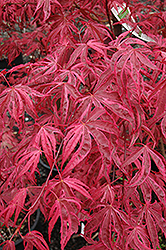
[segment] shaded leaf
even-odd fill
[[[3,250],[15,250],[16,248],[15,249],[15,245],[14,241],[8,240],[3,247]]]
[[[60,216],[61,220],[61,249],[63,250],[66,245],[72,234],[77,232],[78,230],[79,220],[75,213],[75,210],[77,207],[78,211],[81,209],[79,202],[71,198],[61,198],[57,200],[56,200],[53,205],[50,211],[49,215],[49,219],[50,219],[48,231],[49,237],[50,240],[51,236],[51,232],[59,216]]]
[[[23,238],[24,247],[26,247],[23,249],[28,250],[33,250],[33,247],[35,247],[39,250],[49,250],[49,248],[46,242],[43,237],[43,236],[40,232],[33,230],[26,234]]]

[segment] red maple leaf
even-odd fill
[[[42,95],[38,92],[31,89],[30,87],[26,86],[19,85],[15,85],[15,86],[7,88],[0,94],[0,111],[2,115],[8,111],[12,118],[13,117],[19,124],[19,118],[22,116],[24,116],[24,112],[27,111],[27,113],[34,117],[38,116],[36,112],[36,110],[34,106],[33,100],[32,98],[36,97],[40,97],[44,96]],[[31,98],[30,96],[31,94]]]
[[[39,250],[49,250],[49,248],[46,242],[43,237],[43,236],[40,232],[33,230],[26,234],[23,238],[24,247],[26,247],[23,249],[28,250],[33,250],[33,247],[35,247]]]
[[[49,17],[51,13],[51,2],[52,2],[61,7],[62,7],[60,3],[56,0],[38,0],[38,3],[36,8],[35,13],[43,6],[44,18],[43,22],[44,21],[49,18]]]

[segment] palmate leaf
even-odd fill
[[[0,121],[0,126],[2,129],[2,130],[0,129],[0,142],[1,140],[0,147],[0,151],[4,150],[5,148],[6,150],[11,149],[11,151],[13,147],[14,148],[17,144],[17,140],[14,135],[13,131],[11,131],[7,126],[3,126],[5,125],[1,122]]]
[[[51,124],[51,125],[55,124],[59,124],[60,117],[59,117],[57,112],[57,108],[58,107],[54,106],[52,108],[51,110],[51,106],[49,110],[47,108],[47,103],[45,103],[41,108],[44,113],[38,120],[38,122],[41,126],[45,124]]]
[[[48,231],[49,237],[50,240],[51,238],[51,232],[59,216],[60,216],[61,220],[61,249],[64,250],[64,248],[66,245],[72,234],[77,232],[78,230],[79,220],[76,214],[75,213],[80,211],[81,210],[81,206],[79,202],[75,199],[71,198],[60,198],[56,200],[52,206],[49,215],[49,219],[50,219]]]
[[[102,56],[106,57],[106,53],[105,52],[107,48],[106,46],[92,39],[93,40],[90,40],[86,43],[77,44],[79,45],[74,51],[71,55],[69,61],[67,65],[67,68],[71,67],[76,61],[79,57],[81,59],[79,60],[83,63],[87,62],[87,65],[89,60],[88,57],[88,48],[90,48],[100,54],[98,55],[104,55]]]
[[[42,25],[41,27],[36,27],[36,28],[32,33],[30,32],[25,32],[23,35],[23,37],[22,42],[24,46],[25,44],[26,50],[27,51],[25,51],[27,55],[34,54],[35,52],[40,50],[41,55],[42,54],[46,52],[45,51],[46,47],[42,44],[38,42],[38,40],[43,41],[44,44],[44,40],[46,36],[43,31]]]
[[[23,188],[19,190],[18,191],[15,195],[13,199],[11,200],[9,204],[4,210],[0,212],[0,216],[4,217],[4,223],[7,227],[9,222],[10,219],[13,215],[14,213],[14,219],[13,226],[15,226],[19,215],[23,208],[24,208],[25,200],[25,199],[27,195],[27,189],[25,188]]]
[[[39,232],[34,230],[32,231],[31,231],[24,236],[23,239],[24,246],[24,250],[33,250],[34,248],[34,247],[39,250],[49,250],[49,248],[46,242],[43,237],[43,235]]]
[[[35,76],[35,80],[39,79],[37,78],[42,76],[41,75],[41,74],[43,75],[47,75],[55,73],[58,67],[57,66],[57,55],[55,52],[54,54],[50,54],[45,57],[42,61],[38,62],[33,65],[33,73]]]
[[[148,124],[150,127],[155,123],[165,116],[166,104],[165,100],[166,90],[166,84],[164,84],[159,92],[158,97],[157,104],[155,112],[153,116],[148,122]]]
[[[26,202],[26,206],[33,206],[33,209],[29,209],[31,215],[32,214],[38,209],[40,209],[40,210],[43,214],[46,220],[48,217],[48,212],[45,206],[43,206],[43,196],[41,196],[42,192],[42,186],[38,186],[34,185],[32,186],[28,186],[27,193],[28,191],[28,202]],[[34,205],[35,202],[35,207]]]
[[[134,225],[136,226],[132,229],[131,227],[130,230],[126,239],[125,249],[129,249],[130,248],[142,250],[143,249],[148,250],[153,249],[150,246],[150,240],[149,242],[147,232],[144,226]]]
[[[29,129],[28,133],[26,134],[25,143],[29,142],[28,143],[28,154],[26,152],[27,156],[27,159],[25,154],[24,159],[23,161],[26,160],[28,160],[28,155],[29,154],[32,149],[32,148],[39,150],[41,151],[39,153],[43,152],[45,155],[50,166],[51,167],[52,167],[54,160],[54,155],[56,151],[57,138],[59,138],[63,137],[63,135],[61,131],[52,124],[47,123],[43,125],[42,123],[43,123],[42,119],[39,120],[40,124],[36,122],[34,126],[30,127],[27,128],[27,130]],[[18,160],[18,157],[23,157],[19,154],[23,153],[21,149],[17,157]],[[21,143],[24,143],[24,139],[23,142]],[[35,155],[33,158],[34,159]]]
[[[59,180],[54,179],[50,181],[49,180],[49,185],[45,193],[45,200],[49,194],[50,195],[51,190],[53,190],[56,192],[57,196],[61,196],[62,192],[65,196],[66,197],[77,197],[75,191],[76,191],[81,194],[85,197],[92,199],[88,191],[86,190],[90,189],[81,181],[75,178],[74,178],[66,177],[68,178],[63,178],[63,179],[59,181]]]
[[[63,250],[64,248],[71,236],[74,232],[76,233],[78,229],[79,222],[79,218],[77,214],[81,211],[81,200],[76,197],[80,194],[87,198],[92,199],[88,191],[87,192],[88,187],[83,183],[79,180],[75,178],[68,178],[70,177],[59,180],[54,179],[48,182],[48,185],[43,198],[47,208],[50,208],[49,215],[49,229],[48,227],[49,238],[51,238],[51,233],[54,226],[59,216],[61,219],[61,246]]]
[[[150,236],[151,241],[154,249],[158,249],[157,248],[159,249],[159,245],[158,234],[156,228],[156,224],[153,219],[153,218],[150,213],[151,212],[147,211],[146,216],[147,226],[148,232]]]
[[[162,211],[159,205],[159,204],[154,203],[154,204],[149,205],[148,212],[149,210],[149,215],[151,215],[153,220],[153,224],[150,225],[153,226],[154,224],[154,220],[156,224],[157,223],[159,227],[162,231],[163,232],[165,237],[166,237],[166,221],[164,217],[163,219],[162,212]],[[156,239],[153,239],[153,243],[154,241]],[[151,236],[153,236],[152,233]],[[147,218],[148,220],[148,217]]]
[[[146,44],[142,47],[142,42],[137,39],[138,41],[137,45],[138,44],[140,44],[140,47],[135,48],[127,43],[131,43],[135,44],[135,39],[129,38],[128,38],[124,40],[123,45],[119,48],[117,52],[114,53],[111,59],[111,70],[114,71],[116,78],[117,83],[120,88],[122,93],[123,93],[127,90],[128,91],[130,90],[135,95],[137,92],[139,96],[140,94],[142,82],[141,84],[141,77],[140,72],[142,66],[146,69],[142,71],[147,71],[148,68],[155,70],[157,70],[157,66],[149,59],[149,55],[153,56],[152,53]],[[127,78],[123,76],[128,73],[133,80],[132,83],[135,89],[135,94],[133,91],[131,87],[129,86],[131,85],[130,80],[126,79]]]
[[[148,147],[146,147],[150,156],[151,156],[160,172],[164,179],[165,181],[166,175],[166,161],[164,157],[159,153],[155,150],[150,148],[151,147],[146,146]]]
[[[78,80],[83,83],[85,84],[85,80],[83,76],[80,74],[84,73],[81,71],[80,73],[80,68],[81,70],[84,66],[84,64],[82,63],[78,63],[78,64],[71,66],[69,70],[67,67],[67,66],[63,69],[59,70],[59,71],[54,80],[55,82],[64,81],[65,83],[65,79],[68,78],[68,82],[73,85],[76,86],[76,85],[78,81]],[[79,91],[77,94],[78,95],[80,95]],[[77,91],[77,89],[74,90]]]
[[[163,176],[165,179],[166,171],[166,166],[164,157],[154,150],[149,148],[148,146],[143,146],[145,147],[138,148],[134,147],[133,150],[134,152],[129,156],[126,159],[123,163],[122,166],[122,168],[124,168],[132,163],[135,163],[137,167],[136,161],[137,159],[141,159],[142,163],[142,165],[139,170],[136,174],[130,181],[129,185],[130,187],[140,185],[149,177],[151,168],[151,162],[150,157],[152,157],[152,158],[156,164],[156,165]],[[141,156],[142,154],[142,158]]]
[[[81,59],[83,59],[83,61],[87,58],[88,48],[86,44],[80,44],[79,47],[77,47],[71,55],[69,61],[67,65],[67,68],[69,68],[74,64],[77,59],[77,58],[81,56]]]
[[[165,208],[166,206],[166,193],[165,188],[164,184],[165,185],[163,181],[160,181],[159,183],[158,179],[157,181],[154,175],[152,174],[150,174],[147,179],[146,182],[146,183],[151,190],[153,190],[156,195],[163,205]],[[145,190],[143,193],[145,192],[145,196],[148,191],[147,189],[146,189]]]
[[[14,188],[14,189],[7,185],[3,185],[5,186],[5,191],[2,193],[0,199],[1,197],[1,204],[4,204],[4,208],[5,208],[5,204],[7,204],[11,203],[11,200],[12,202],[14,196],[18,193],[18,188]],[[8,181],[7,179],[7,184],[9,184]]]
[[[135,186],[141,185],[146,179],[149,176],[151,168],[151,162],[150,157],[146,149],[146,146],[144,149],[142,163],[141,169],[139,169],[139,170],[131,180],[129,184],[130,187]]]
[[[143,245],[141,245],[143,249],[147,247],[151,249],[149,243],[150,242],[152,243],[153,247],[153,249],[157,249],[158,246],[159,248],[159,243],[158,234],[160,229],[165,235],[166,221],[162,213],[165,209],[165,183],[160,187],[156,180],[155,175],[151,174],[150,174],[142,184],[138,187],[136,186],[135,190],[130,189],[126,189],[126,191],[130,192],[131,200],[133,203],[136,208],[137,206],[137,210],[135,218],[133,216],[132,225],[133,229],[131,231],[131,227],[127,228],[130,230],[125,229],[128,234],[129,245],[134,248],[139,244],[140,238],[143,244],[143,240],[142,238],[144,234],[145,239],[144,237],[145,242],[147,241],[146,247],[143,247]],[[134,199],[135,194],[134,194],[137,188],[140,188],[142,192],[145,204],[140,203],[139,196],[138,198],[137,196],[138,200]],[[152,190],[153,190],[157,197],[161,202],[161,203],[156,201],[152,203]],[[129,208],[130,209],[132,213],[134,209]],[[142,237],[140,234],[142,230]],[[127,197],[125,197],[125,200],[127,200]],[[146,229],[144,225],[148,226],[146,227]],[[141,249],[141,246],[140,248],[137,249]]]
[[[97,201],[104,202],[110,204],[112,204],[114,200],[115,196],[115,192],[113,188],[114,187],[110,187],[112,186],[108,184],[105,184],[101,186],[96,190],[97,189],[92,189],[91,194],[94,200]]]
[[[59,115],[61,119],[62,123],[66,123],[67,122],[67,118],[71,115],[72,110],[71,109],[71,102],[72,102],[77,98],[79,97],[79,93],[77,89],[73,85],[73,83],[67,82],[58,82],[55,87],[57,90],[58,88],[58,95],[54,97],[57,99],[61,98],[60,99],[60,107],[59,111],[60,115]],[[53,88],[50,92],[52,93],[53,92]],[[56,91],[55,92],[56,94]]]
[[[0,113],[3,114],[7,112],[8,111],[11,117],[13,117],[19,124],[19,117],[23,116],[25,111],[34,118],[38,116],[36,110],[34,106],[33,99],[31,98],[38,97],[42,97],[43,95],[27,86],[18,85],[8,88],[6,88],[0,95]]]
[[[99,53],[100,54],[106,57],[106,52],[107,48],[105,44],[104,46],[104,44],[99,42],[92,39],[93,40],[89,40],[87,43],[88,46]]]
[[[38,0],[38,3],[36,8],[35,13],[43,6],[44,17],[44,21],[49,18],[49,17],[51,13],[51,2],[53,2],[53,3],[58,5],[56,6],[62,7],[60,3],[58,2],[60,1],[54,0]]]
[[[16,181],[25,174],[27,174],[28,171],[30,179],[33,175],[35,171],[38,171],[37,165],[38,165],[40,157],[42,153],[41,149],[33,147],[31,148],[23,153],[20,158],[20,154],[15,157],[15,159],[17,162],[17,164],[19,171],[15,180]]]
[[[3,244],[3,250],[15,250],[16,249],[15,246],[15,242],[14,241],[8,240],[5,244],[4,246]]]
[[[78,179],[74,178],[70,178],[68,177],[63,180],[63,185],[65,185],[69,187],[71,189],[75,190],[80,193],[84,196],[90,199],[92,199],[89,193],[86,189],[89,189],[88,186],[87,186],[82,182]]]
[[[53,20],[55,20],[51,26],[52,27],[52,31],[50,32],[47,40],[47,44],[51,44],[54,48],[56,42],[56,46],[62,49],[62,46],[65,46],[69,48],[73,48],[73,45],[76,46],[76,43],[78,43],[73,35],[73,33],[78,34],[75,36],[78,36],[79,29],[74,25],[75,19],[76,17],[77,19],[77,14],[75,15],[73,11],[72,13],[72,17],[69,13],[69,15],[67,15],[61,10],[60,9],[58,14],[55,13]],[[73,50],[68,51],[68,49],[63,52],[67,54],[63,56],[59,49],[60,55],[59,53],[57,54],[61,57],[58,57],[58,64],[63,66],[64,65],[66,64],[70,55]],[[57,46],[58,44],[63,45],[61,46]]]
[[[92,140],[91,136],[93,137],[97,145],[98,145],[99,151],[102,157],[103,163],[104,165],[108,164],[109,165],[110,164],[111,156],[111,145],[104,132],[111,134],[117,135],[118,131],[114,124],[111,123],[107,121],[103,121],[99,119],[96,118],[99,118],[104,112],[104,110],[99,108],[95,108],[91,113],[91,115],[83,122],[81,121],[70,126],[69,129],[70,129],[65,138],[64,141],[62,164],[64,164],[75,148],[78,144],[79,142],[79,146],[77,150],[75,150],[74,154],[71,158],[69,162],[63,171],[63,175],[65,175],[85,158],[90,151],[91,150],[91,146]]]
[[[159,241],[158,237],[159,229],[159,227],[164,234],[165,234],[166,224],[166,220],[163,218],[162,213],[162,208],[161,204],[155,202],[152,204],[151,205],[149,201],[148,203],[147,201],[146,206],[142,206],[142,207],[139,211],[139,216],[138,216],[136,224],[138,224],[138,226],[142,224],[142,223],[139,222],[145,221],[145,222],[147,226],[147,232],[143,226],[141,230],[142,230],[145,232],[141,235],[145,234],[145,236],[148,240],[147,243],[150,239],[151,244],[152,242],[153,249],[157,249],[158,246],[159,248]],[[134,234],[134,229],[133,232]],[[158,228],[157,226],[158,224]],[[148,231],[148,235],[147,233]],[[135,229],[135,226],[134,227]],[[147,245],[148,247],[148,244]]]
[[[135,122],[134,113],[131,107],[127,103],[123,103],[121,98],[118,92],[117,91],[113,91],[107,90],[111,85],[112,77],[113,79],[114,75],[110,68],[107,68],[101,75],[96,84],[94,88],[92,93],[90,92],[78,99],[78,103],[80,104],[78,111],[80,114],[84,114],[84,112],[88,113],[90,108],[92,107],[92,103],[96,107],[106,107],[118,117],[128,121],[132,124],[132,127],[135,127]]]
[[[92,238],[93,233],[96,232],[99,227],[100,227],[100,231],[99,236],[104,245],[109,249],[114,249],[115,242],[114,244],[113,239],[113,233],[116,233],[117,237],[117,241],[121,239],[124,225],[129,225],[128,218],[127,214],[115,208],[114,205],[102,204],[97,207],[101,207],[101,208],[98,212],[94,212],[91,219],[88,221],[85,227],[85,237],[90,244],[94,244],[95,243]]]
[[[123,46],[119,47],[118,51],[114,53],[114,54],[111,60],[113,69],[117,72],[117,74],[120,69],[122,70],[121,75],[122,76],[124,70],[128,63],[129,63],[130,66],[136,68],[134,69],[140,70],[142,65],[155,70],[156,69],[157,69],[156,65],[153,64],[150,60],[146,54],[151,54],[151,52],[147,44],[138,39],[129,38],[125,38],[123,42]],[[130,45],[131,44],[140,44],[140,46],[139,48],[135,48]],[[125,35],[123,34],[120,36],[122,37]],[[116,39],[115,42],[116,43],[117,43]]]
[[[67,119],[71,114],[70,115],[71,109],[71,102],[76,99],[80,96],[80,94],[76,87],[74,85],[74,81],[73,77],[69,78],[68,82],[66,82],[64,78],[68,77],[68,72],[62,72],[62,76],[60,73],[58,78],[62,78],[63,81],[60,82],[55,80],[50,83],[47,84],[43,84],[42,87],[44,87],[46,92],[47,92],[47,96],[54,96],[54,98],[52,100],[52,107],[54,108],[57,104],[58,101],[60,104],[59,111],[58,109],[58,114],[60,118],[62,123],[65,123]],[[70,75],[72,75],[71,72]]]
[[[48,124],[41,126],[39,126],[36,124],[38,128],[37,128],[38,130],[36,134],[33,139],[32,144],[32,145],[40,147],[43,151],[45,155],[50,166],[51,167],[52,167],[53,161],[53,151],[55,154],[56,150],[56,134],[57,134],[62,137],[63,137],[63,135],[59,129],[55,127],[51,126]]]
[[[87,30],[86,28],[85,33],[82,39],[86,41],[87,37],[93,37],[94,41],[100,41],[102,45],[101,47],[103,47],[105,49],[103,46],[104,44],[103,38],[106,39],[104,38],[109,37],[112,41],[112,38],[108,29],[106,26],[99,23],[94,23],[93,21],[89,20],[88,23]],[[91,41],[93,41],[92,39]]]
[[[14,33],[13,31],[13,36],[7,39],[9,40],[4,39],[3,45],[2,43],[1,45],[0,52],[2,54],[8,54],[9,65],[13,60],[15,60],[16,57],[18,57],[21,51],[21,49],[17,42],[19,38],[18,37],[18,33],[16,32]],[[15,10],[11,10],[11,12],[15,12]],[[7,52],[10,51],[10,53]],[[5,42],[6,40],[6,44]]]

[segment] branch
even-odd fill
[[[112,26],[109,12],[108,5],[108,0],[106,0],[106,10],[108,21],[110,27],[111,33],[112,38],[115,40],[116,39],[115,35],[113,31],[113,27]]]

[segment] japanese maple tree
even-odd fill
[[[20,235],[27,250],[33,249],[33,245],[39,250],[50,249],[40,231],[30,231],[30,217],[39,208],[49,223],[48,234],[50,240],[52,231],[59,217],[61,221],[61,249],[63,250],[71,236],[76,233],[81,222],[85,222],[84,237],[88,244],[82,250],[99,250],[163,249],[166,235],[166,92],[166,14],[165,1],[154,0],[148,1],[106,0],[0,0],[0,7],[0,58],[8,58],[9,67],[17,55],[23,54],[24,64],[1,70],[0,77],[0,228],[13,227],[13,236],[7,241],[1,233],[3,249],[14,250],[15,246],[13,239],[16,234]],[[37,185],[36,173],[40,174],[39,161],[41,156],[45,157],[51,170],[42,186]],[[28,217],[28,234],[22,235],[21,226]],[[22,211],[25,216],[19,224],[18,217]],[[57,168],[57,175],[51,179],[53,168]],[[121,25],[131,28],[124,29]],[[115,10],[119,15],[114,16]],[[26,120],[27,114],[30,119]]]

